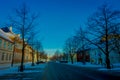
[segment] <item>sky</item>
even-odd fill
[[[4,25],[8,20],[8,15],[12,14],[12,15],[14,14],[13,11],[16,7],[17,8],[22,5],[23,2],[25,2],[30,8],[32,12],[38,12],[40,16],[38,29],[39,27],[40,29],[39,33],[40,32],[38,37],[42,42],[44,49],[47,53],[52,54],[57,50],[62,50],[65,40],[69,37],[73,35],[74,35],[75,32],[80,26],[85,27],[85,23],[86,23],[88,17],[94,13],[97,9],[97,8],[101,6],[102,4],[107,3],[116,8],[119,9],[120,7],[119,2],[120,4],[120,0],[0,0],[0,27]]]

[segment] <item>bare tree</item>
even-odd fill
[[[69,54],[71,61],[72,65],[74,63],[73,60],[75,54],[77,49],[78,44],[77,43],[75,36],[71,36],[73,37],[68,38],[65,43],[64,48],[65,53]]]
[[[58,50],[56,50],[54,54],[56,57],[56,61],[60,61],[59,56],[60,55],[60,51]]]
[[[82,27],[81,27],[77,30],[75,38],[78,46],[76,46],[78,52],[81,52],[83,56],[83,60],[82,60],[85,65],[85,59],[86,53],[85,55],[85,50],[88,49],[89,42],[84,38],[87,36],[85,31],[84,31]]]
[[[13,67],[14,62],[14,58],[16,46],[16,42],[20,39],[18,39],[18,35],[14,35],[16,36],[13,38],[13,46],[14,44],[13,51],[12,58],[11,67]]]
[[[35,41],[34,43],[35,33],[33,32],[31,32],[31,37],[32,39],[28,41],[30,42],[29,45],[31,45],[32,49],[32,64],[30,65],[34,66],[34,57],[35,49],[34,51],[35,47]]]
[[[46,63],[48,58],[47,54],[46,52],[43,57],[45,60]]]
[[[24,66],[23,68],[24,58],[24,52],[26,44],[25,41],[26,41],[30,40],[31,36],[30,38],[31,34],[30,36],[31,30],[32,32],[35,31],[36,23],[36,21],[38,17],[38,15],[34,14],[31,13],[29,9],[26,5],[27,4],[23,4],[21,8],[15,10],[15,15],[12,17],[10,17],[11,24],[13,25],[13,29],[14,27],[18,33],[21,34],[22,42],[22,55],[21,60],[20,71],[22,72],[24,69],[23,70]]]
[[[42,43],[38,41],[36,41],[35,44],[37,52],[37,63],[39,60],[40,56],[43,51],[44,53]]]
[[[104,5],[98,9],[98,11],[91,16],[88,20],[88,30],[90,38],[88,39],[87,37],[86,40],[87,40],[91,43],[98,47],[105,55],[106,57],[106,65],[107,69],[110,69],[111,68],[110,63],[109,55],[112,49],[112,43],[114,43],[110,40],[109,39],[109,35],[113,34],[115,28],[120,26],[120,20],[119,22],[120,18],[120,11],[116,10],[112,10],[109,6],[105,4],[106,5]],[[103,40],[104,38],[104,42]]]
[[[40,59],[40,61],[41,61],[45,52],[43,51],[41,51],[39,55]]]

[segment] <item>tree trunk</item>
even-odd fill
[[[38,51],[37,49],[37,62],[39,61],[38,57],[39,59]]]
[[[74,62],[73,61],[73,57],[74,56],[70,55],[72,65]]]
[[[107,69],[111,69],[109,57],[107,55],[106,57],[106,65]]]
[[[12,58],[11,66],[12,68],[14,63],[14,59],[15,49],[15,44],[14,42],[14,46]]]
[[[106,48],[106,65],[107,69],[111,69],[109,57],[109,51],[108,38],[108,31],[107,20],[106,22],[106,42],[105,40],[106,44],[105,46]]]
[[[107,38],[106,39],[106,65],[107,69],[111,69],[109,57],[108,44],[108,38]],[[107,34],[106,36],[107,37]]]
[[[23,64],[24,62],[24,46],[23,44],[22,52],[22,56],[20,68],[20,72],[23,72],[24,68]],[[23,43],[24,45],[24,42]]]
[[[82,55],[83,53],[83,63],[85,66],[86,60],[86,55],[84,51],[83,51]]]
[[[32,66],[34,66],[34,53],[32,49]]]
[[[106,65],[107,69],[111,69],[109,57],[108,44],[108,38],[107,38],[106,39]],[[107,34],[106,36],[107,37]]]

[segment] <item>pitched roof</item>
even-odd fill
[[[0,28],[0,37],[1,37],[12,42],[14,42],[15,38],[16,36],[17,38],[17,42],[22,43],[22,41],[19,36],[19,35],[13,33],[11,29],[8,27],[2,27],[4,28]]]
[[[0,37],[5,39],[9,41],[11,41],[8,37],[3,31],[3,30],[0,29]]]

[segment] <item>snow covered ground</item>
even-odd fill
[[[114,65],[113,63],[113,68],[111,69],[107,69],[103,67],[98,69],[98,70],[103,71],[115,71],[120,72],[120,63],[115,63]]]
[[[18,66],[19,64],[14,65],[14,67],[7,68],[5,69],[1,69],[0,72],[0,76],[7,74],[14,74],[17,73],[15,74],[20,73],[28,73],[39,72],[43,72],[44,67],[45,69],[46,63],[44,64],[40,64],[36,65],[35,63],[35,66],[31,66],[31,63],[27,63],[25,64],[25,68],[24,72],[18,72]],[[100,71],[115,71],[120,72],[120,63],[113,64],[113,68],[108,70],[109,69],[107,69],[101,65],[94,64],[88,63],[87,63],[84,65],[83,63],[79,62],[72,64],[70,62],[67,64],[71,65],[83,67],[91,67],[95,68]],[[57,61],[57,63],[58,63],[58,62]],[[66,63],[65,62],[65,64],[66,64]]]
[[[24,72],[19,72],[18,69],[19,64],[17,64],[12,67],[5,69],[1,69],[0,72],[0,76],[7,74],[21,73],[27,73],[38,72],[42,72],[44,67],[47,65],[45,64],[37,64],[39,65],[35,64],[35,66],[31,66],[31,63],[27,63],[25,64],[25,68]],[[4,66],[1,67],[6,67],[6,65]],[[9,65],[7,65],[7,66],[8,66]]]
[[[115,71],[120,72],[120,63],[113,64],[113,68],[111,69],[106,69],[103,65],[93,64],[87,62],[86,64],[80,63],[82,62],[77,62],[73,64],[71,64],[70,62],[67,64],[71,65],[83,67],[91,67],[96,68],[101,71]]]

